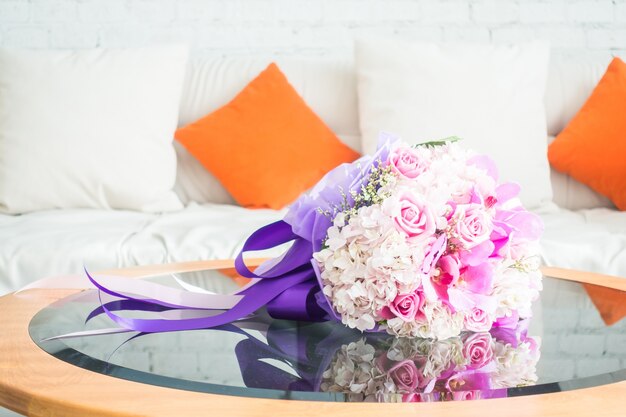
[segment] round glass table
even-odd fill
[[[214,329],[149,334],[125,333],[57,338],[70,333],[110,328],[114,325],[100,309],[100,302],[96,290],[86,290],[61,299],[40,310],[31,320],[28,329],[31,339],[44,351],[65,362],[84,369],[117,378],[174,389],[243,397],[334,402],[430,402],[524,396],[573,390],[626,381],[626,292],[606,287],[554,278],[546,276],[540,299],[535,303],[533,317],[511,328],[495,329],[488,333],[464,334],[459,337],[437,342],[417,339],[398,339],[382,334],[361,334],[330,322],[313,323],[274,320],[262,310],[240,322]],[[223,292],[238,288],[237,279],[219,269],[176,274],[179,279],[210,291]],[[172,276],[166,274],[155,279],[162,283],[173,282]],[[478,363],[468,367],[468,359],[477,355]]]

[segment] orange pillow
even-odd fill
[[[609,198],[621,210],[626,210],[626,64],[618,58],[614,58],[604,75],[584,105],[563,131],[555,139],[548,149],[548,157],[551,164],[556,170],[563,172]]]
[[[175,135],[176,139],[218,179],[240,205],[253,208],[268,208],[279,209],[292,202],[303,192],[313,186],[324,174],[342,163],[354,161],[359,155],[340,141],[337,137],[308,106],[289,83],[276,64],[272,63],[243,89],[230,103],[199,120],[178,130]]]

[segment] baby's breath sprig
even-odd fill
[[[516,260],[513,264],[508,267],[514,269],[520,272],[524,273],[528,273],[537,270],[540,262],[539,256],[531,256]]]
[[[342,198],[341,203],[333,207],[331,211],[318,208],[318,212],[332,220],[340,213],[344,214],[346,223],[349,221],[350,217],[355,216],[360,208],[382,203],[389,196],[389,192],[380,192],[381,188],[389,185],[394,178],[396,174],[393,173],[391,166],[382,164],[382,160],[378,159],[376,165],[373,166],[367,178],[359,191],[354,190],[350,190],[348,195],[344,189],[340,187],[339,192]],[[326,239],[322,243],[324,249],[326,246]]]
[[[384,192],[382,194],[379,190],[389,184],[395,175],[389,165],[383,166],[382,162],[379,160],[377,165],[373,167],[367,179],[359,191],[353,190],[350,193],[352,204],[348,201],[347,196],[344,199],[344,203],[339,211],[344,213],[346,217],[346,222],[352,216],[356,215],[360,208],[382,203],[385,199],[389,197],[389,194]]]

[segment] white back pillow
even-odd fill
[[[166,47],[122,50],[42,51],[0,49],[0,211],[6,213],[21,213],[47,209],[81,207],[164,211],[182,208],[182,204],[172,190],[176,177],[176,157],[172,142],[177,123],[178,111],[188,53],[185,47],[170,46]]]
[[[363,153],[374,152],[379,131],[383,130],[397,134],[412,144],[455,135],[463,138],[465,146],[490,156],[496,161],[500,172],[500,180],[515,181],[522,186],[522,200],[528,208],[536,208],[551,200],[550,172],[546,154],[547,142],[545,107],[543,103],[549,59],[549,46],[543,43],[530,43],[511,47],[484,45],[442,45],[385,40],[361,40],[356,43],[357,80]]]

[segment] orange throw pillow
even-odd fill
[[[358,153],[342,143],[337,137],[308,106],[289,83],[276,64],[272,63],[242,90],[230,103],[201,119],[176,131],[176,139],[218,179],[240,205],[245,207],[279,209],[292,202],[303,192],[311,187],[329,171],[344,162],[351,162],[358,158]]]
[[[563,131],[555,139],[548,149],[548,157],[551,164],[556,170],[563,172],[609,198],[621,210],[626,210],[626,64],[618,58],[614,58],[604,75],[584,105]]]

